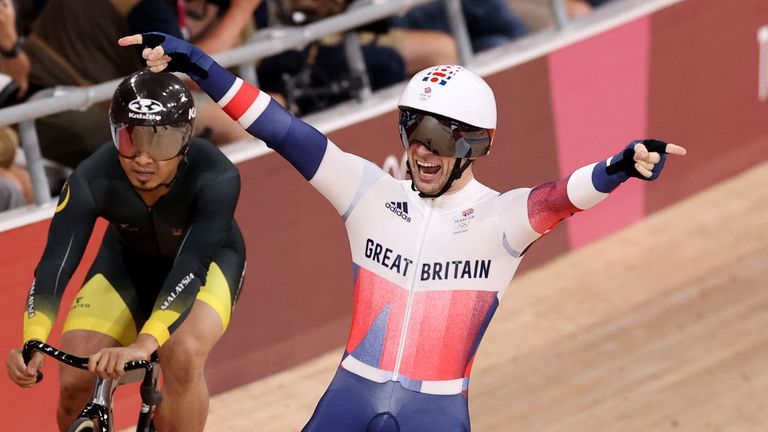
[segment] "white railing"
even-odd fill
[[[345,13],[300,27],[274,27],[258,31],[248,43],[232,50],[214,55],[215,60],[226,67],[238,65],[244,77],[255,84],[256,77],[253,68],[253,61],[292,49],[300,49],[312,42],[329,35],[347,32],[363,25],[407,11],[414,7],[435,0],[358,0],[351,5]],[[31,175],[37,203],[41,205],[51,200],[34,123],[36,118],[66,111],[84,109],[96,103],[108,100],[121,79],[110,81],[87,87],[54,88],[24,103],[0,110],[0,126],[19,123],[21,141],[29,171]],[[442,0],[446,5],[452,31],[458,43],[459,55],[462,63],[468,63],[473,55],[462,13],[460,0]],[[365,77],[365,65],[354,33],[348,33],[344,40],[351,69]],[[358,98],[370,97],[371,92],[369,86],[358,93]],[[120,49],[116,44],[115,49]]]
[[[272,27],[257,31],[247,44],[212,56],[225,67],[238,66],[242,77],[248,81],[257,84],[253,61],[293,49],[300,49],[312,42],[329,35],[347,32],[344,39],[345,51],[351,70],[359,76],[367,77],[366,68],[355,33],[350,31],[369,23],[408,11],[414,7],[437,0],[358,0],[353,3],[345,13],[331,17],[300,27]],[[24,103],[0,110],[0,126],[19,124],[20,138],[28,169],[31,176],[37,204],[41,205],[51,200],[48,182],[45,173],[36,130],[34,126],[35,119],[49,115],[71,110],[82,110],[94,104],[108,100],[121,79],[110,81],[87,87],[58,87],[41,92]],[[461,0],[439,0],[445,3],[450,27],[456,41],[460,62],[467,65],[474,56],[462,11]],[[549,0],[558,28],[563,28],[568,20],[565,11],[565,0]],[[358,101],[370,97],[371,91],[368,81],[363,79],[364,86],[357,94]]]
[[[589,38],[636,19],[685,0],[617,0],[601,7],[587,16],[548,29],[544,29],[499,48],[473,57],[470,65],[474,71],[484,76],[517,66],[548,53]],[[76,88],[64,95],[52,89],[45,98],[46,102],[32,101],[9,108],[0,109],[0,126],[29,120],[32,127],[35,118],[71,109],[82,109],[95,102],[107,100],[120,80],[83,88]],[[309,121],[326,132],[381,114],[391,108],[380,101],[396,101],[398,95],[393,92],[397,87],[376,92],[371,99],[375,103],[348,103],[311,115]],[[266,29],[258,32],[251,44],[214,56],[219,62],[228,66],[250,63],[254,59],[278,53],[282,50],[302,46],[281,39],[288,33],[293,34],[295,29]],[[0,213],[0,232],[42,220],[50,216],[53,204],[49,197],[45,200],[39,200],[37,206],[31,205]],[[429,2],[429,0],[365,0],[357,3],[357,7],[377,7],[385,1],[386,11],[377,10],[372,19],[360,21],[354,10],[349,12],[356,21],[345,26],[346,30]],[[260,145],[237,142],[222,148],[233,161],[237,162],[267,154],[269,150]],[[338,29],[324,33],[327,29],[318,27],[319,22],[309,26],[305,33],[313,36],[337,33],[342,30]],[[35,135],[33,126],[30,134],[22,133],[22,142],[31,140],[25,135]],[[62,104],[55,110],[49,111],[51,103]],[[551,6],[563,0],[549,0]],[[343,17],[333,17],[324,21],[337,20]],[[41,184],[47,182],[43,174]],[[42,158],[39,166],[42,173]],[[35,109],[27,109],[31,104]]]

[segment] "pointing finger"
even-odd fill
[[[676,155],[683,156],[687,154],[687,150],[683,147],[675,144],[669,143],[668,143],[665,150],[667,154],[672,154]]]
[[[137,45],[141,45],[143,42],[143,38],[141,34],[133,34],[135,35],[126,36],[118,40],[118,44],[121,46]]]

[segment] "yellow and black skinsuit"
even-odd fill
[[[118,153],[112,143],[105,144],[79,165],[63,188],[50,228],[46,247],[35,272],[35,280],[30,290],[24,315],[24,340],[35,339],[46,340],[56,317],[63,291],[80,261],[97,218],[101,217],[109,222],[97,256],[68,314],[63,330],[83,329],[96,331],[113,337],[124,345],[130,344],[139,333],[152,334],[162,346],[185,318],[197,298],[216,309],[226,329],[239,292],[245,267],[245,245],[239,229],[233,217],[240,190],[240,178],[236,167],[210,142],[193,138],[168,192],[152,206],[147,206],[131,185],[118,160]]]

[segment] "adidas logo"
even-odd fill
[[[411,223],[411,219],[408,213],[408,202],[398,202],[392,201],[394,202],[389,202],[385,203],[385,207],[407,222]]]

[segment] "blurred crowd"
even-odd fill
[[[0,0],[0,108],[71,87],[85,87],[126,76],[142,67],[140,51],[117,47],[116,39],[129,34],[159,31],[188,39],[210,53],[224,52],[252,40],[258,29],[279,26],[299,26],[344,12],[352,1],[346,0]],[[305,47],[258,60],[255,66],[260,87],[297,115],[306,115],[353,97],[366,78],[374,91],[401,82],[417,71],[432,64],[459,63],[457,45],[450,31],[448,17],[442,1],[434,1],[355,30],[359,37],[368,76],[360,78],[347,64],[341,35],[324,38]],[[84,110],[68,111],[36,119],[35,125],[42,154],[48,166],[56,168],[49,172],[51,190],[56,194],[67,173],[98,147],[111,140],[108,117],[108,104],[97,103]],[[462,0],[461,4],[474,53],[490,49],[554,24],[549,0]],[[0,127],[0,212],[34,202],[31,184],[19,146],[18,132],[11,126]],[[201,92],[195,92],[198,112],[194,133],[218,144],[233,142],[250,136]],[[570,18],[576,18],[611,0],[565,0]]]

